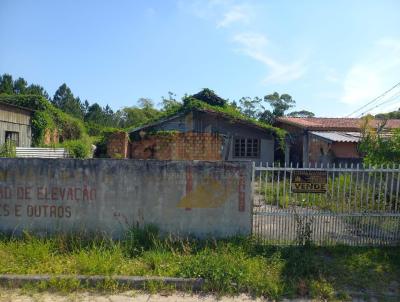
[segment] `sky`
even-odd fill
[[[41,85],[52,95],[62,83],[66,83],[77,97],[104,105],[108,104],[115,110],[128,106],[134,106],[141,97],[151,98],[157,105],[170,90],[180,98],[186,93],[193,94],[206,87],[211,89],[225,99],[236,100],[246,96],[261,97],[274,92],[290,94],[297,103],[295,110],[310,110],[318,116],[335,117],[346,116],[380,95],[400,81],[400,0],[361,1],[337,0],[333,1],[181,0],[114,1],[90,0],[82,1],[26,0],[0,0],[0,74],[7,73]],[[380,105],[372,113],[394,110],[400,107],[400,86],[372,105]],[[356,113],[364,113],[368,107]]]

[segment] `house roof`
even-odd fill
[[[16,105],[8,103],[9,102],[4,102],[0,101],[0,105],[6,106],[7,108],[7,106],[13,108],[18,108],[18,109],[26,111],[32,113],[36,111],[34,110],[29,108]]]
[[[311,134],[323,140],[330,142],[347,142],[356,143],[360,141],[361,137],[361,136],[360,132],[341,132],[335,131],[331,132],[321,131],[310,131]]]
[[[259,130],[269,132],[271,131],[271,129],[257,124],[257,123],[244,119],[238,118],[234,118],[231,116],[222,112],[216,111],[210,109],[200,108],[194,108],[189,111],[192,111],[202,112],[231,120],[237,123],[247,126],[252,127]],[[144,130],[163,123],[174,119],[178,117],[186,115],[188,111],[183,111],[173,115],[169,116],[165,118],[160,119],[152,123],[147,124],[142,126],[140,126],[129,131],[129,133],[133,133],[142,130]],[[273,128],[272,125],[271,128]]]
[[[140,126],[129,130],[129,133],[132,133],[149,128],[163,123],[174,119],[183,115],[184,115],[184,112],[182,112],[163,118],[162,118],[151,123]]]
[[[277,119],[277,122],[294,126],[307,130],[336,131],[360,131],[362,123],[362,119],[358,118],[308,118],[286,117],[281,117]],[[386,121],[385,128],[390,129],[400,128],[400,119],[391,119]],[[371,127],[377,128],[384,123],[384,120],[375,119],[371,121]]]

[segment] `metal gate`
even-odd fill
[[[299,168],[291,166],[270,166],[269,165],[253,166],[253,190],[254,194],[253,217],[253,234],[259,239],[266,242],[277,244],[301,244],[312,243],[320,245],[345,244],[350,245],[398,245],[400,241],[400,166],[382,167],[337,166]]]

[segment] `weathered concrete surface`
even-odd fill
[[[25,229],[35,233],[74,232],[104,232],[118,238],[130,227],[135,226],[142,227],[147,224],[157,225],[161,231],[181,235],[209,236],[221,237],[239,234],[251,234],[251,163],[206,162],[186,161],[120,160],[102,159],[81,160],[67,159],[60,160],[45,159],[0,159],[0,231],[19,233]]]

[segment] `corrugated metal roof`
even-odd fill
[[[334,132],[314,131],[310,131],[311,134],[320,138],[334,142],[351,142],[355,143],[359,142],[361,138],[361,134],[358,132]]]

